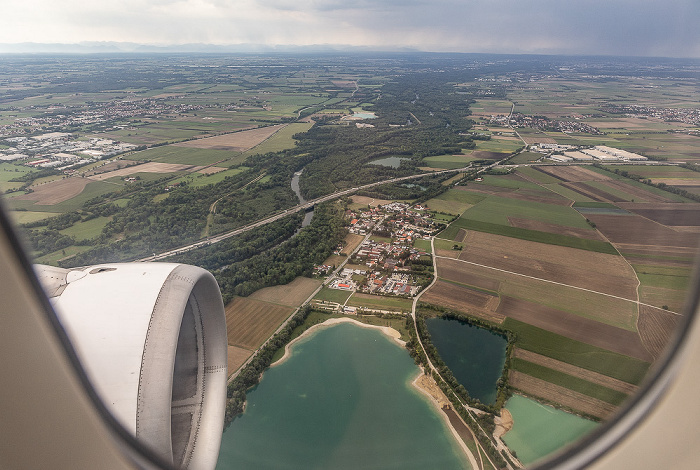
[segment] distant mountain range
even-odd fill
[[[191,44],[160,45],[144,44],[124,42],[82,42],[74,44],[48,43],[0,43],[0,54],[40,54],[45,53],[82,54],[105,53],[273,53],[277,52],[286,53],[303,52],[301,53],[338,52],[417,52],[419,50],[408,48],[402,48],[359,46],[328,44],[307,45],[303,46],[295,45],[236,44],[230,45],[222,45],[195,43]]]

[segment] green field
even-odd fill
[[[416,249],[430,253],[432,253],[430,240],[421,239],[418,239],[414,240],[413,245]]]
[[[23,211],[9,211],[10,217],[15,224],[21,224],[34,222],[58,215],[53,212],[45,212]]]
[[[323,287],[319,293],[313,298],[316,300],[320,300],[339,303],[340,304],[344,304],[347,299],[352,293],[351,291],[348,291]]]
[[[477,99],[474,103],[470,105],[470,109],[474,114],[501,115],[508,115],[512,108],[512,104],[510,101],[494,99]]]
[[[524,145],[521,141],[507,140],[500,140],[496,138],[486,141],[480,140],[475,142],[477,143],[476,150],[480,151],[499,152],[509,154],[520,148]]]
[[[513,358],[511,364],[513,369],[548,382],[606,402],[615,405],[620,405],[629,395],[585,380],[568,374],[551,369],[541,365],[532,363],[519,358]]]
[[[242,154],[246,157],[255,154],[263,154],[271,152],[277,152],[295,147],[295,140],[293,139],[293,135],[307,131],[315,124],[312,122],[309,123],[291,123],[278,131],[270,137],[251,149]]]
[[[565,187],[558,184],[544,184],[543,186],[552,191],[572,201],[579,202],[592,202],[595,200],[584,195]]]
[[[438,156],[425,157],[423,160],[425,166],[436,168],[453,169],[466,167],[471,162],[477,158],[467,155],[440,155]]]
[[[186,182],[190,188],[197,188],[211,184],[221,183],[227,176],[234,176],[248,169],[245,167],[238,167],[236,168],[232,168],[207,175],[200,173],[189,173],[177,179],[170,182],[170,184],[174,184]]]
[[[244,160],[239,152],[235,152],[227,150],[198,149],[196,148],[182,147],[171,145],[166,145],[153,148],[131,154],[126,158],[130,160],[144,161],[146,160],[166,163],[198,165],[208,165],[222,161],[226,161],[226,165],[240,163]]]
[[[624,177],[608,171],[591,166],[585,166],[585,168],[595,171],[603,175],[619,180],[636,187],[664,197],[676,202],[694,202],[694,201],[672,193],[640,182],[635,180]]]
[[[463,219],[474,221],[510,226],[509,217],[515,217],[525,219],[532,219],[553,224],[582,229],[591,229],[584,218],[575,210],[567,206],[540,203],[496,196],[489,196],[488,198],[469,209],[462,215]]]
[[[647,178],[669,178],[692,179],[700,179],[700,172],[698,172],[677,166],[655,165],[630,165],[618,166],[604,165],[604,167],[613,170],[618,169]]]
[[[552,176],[537,170],[532,167],[517,167],[517,173],[521,173],[531,179],[543,184],[556,184],[560,183],[560,180]]]
[[[102,230],[112,218],[110,217],[99,217],[83,222],[79,222],[68,228],[61,230],[60,233],[74,237],[78,241],[88,240],[99,236]]]
[[[444,213],[456,215],[460,215],[472,206],[485,198],[484,196],[457,189],[451,189],[430,200],[426,201],[425,205],[431,210]]]
[[[658,287],[683,291],[687,289],[690,284],[691,268],[670,266],[643,265],[637,264],[631,265],[635,270],[640,281],[643,287]]]
[[[348,305],[358,307],[364,307],[383,310],[392,310],[410,312],[412,308],[413,301],[410,299],[396,297],[372,295],[368,297],[354,295],[348,300]]]
[[[542,154],[535,152],[524,151],[516,155],[512,158],[508,160],[507,164],[518,164],[531,163],[537,161],[542,158]]]
[[[448,240],[436,237],[434,240],[434,245],[436,250],[453,250],[454,245],[456,244],[461,245],[461,244],[456,243],[452,240]]]
[[[74,255],[88,250],[93,247],[87,245],[74,245],[66,248],[43,256],[32,260],[37,263],[54,265],[60,260]]]
[[[0,165],[0,192],[4,192],[8,190],[20,188],[25,183],[19,182],[10,182],[9,180],[16,178],[28,173],[36,171],[27,167],[10,163],[2,162]]]
[[[503,325],[518,335],[517,346],[524,349],[586,369],[633,384],[639,384],[645,376],[651,364],[633,358],[609,351],[561,336],[507,317]]]

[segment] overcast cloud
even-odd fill
[[[3,27],[0,31],[0,43],[76,43],[88,41],[130,42],[157,45],[200,43],[223,45],[248,44],[281,45],[341,45],[370,46],[377,49],[410,48],[427,51],[638,55],[645,56],[700,57],[700,0],[317,0],[122,0],[86,2],[82,0],[7,0],[3,4]]]

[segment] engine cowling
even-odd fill
[[[35,269],[64,327],[91,382],[107,407],[124,428],[178,468],[207,469],[215,467],[220,446],[225,407],[227,372],[227,342],[224,309],[218,285],[210,273],[198,267],[168,263],[123,263],[98,265],[74,269],[64,269],[36,264]]]

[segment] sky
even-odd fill
[[[53,43],[68,44],[102,41],[159,45],[198,44],[230,45],[247,44],[304,46],[309,45],[363,46],[378,50],[411,49],[438,52],[517,53],[686,57],[700,58],[700,0],[105,0],[4,0],[2,8],[3,26],[0,30],[0,44],[33,43]]]

